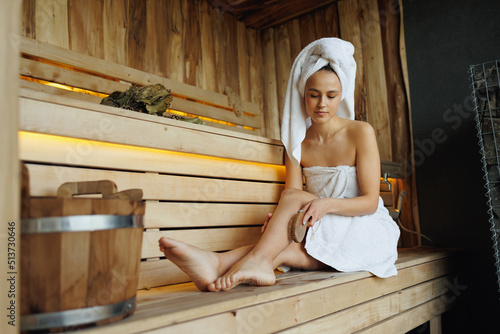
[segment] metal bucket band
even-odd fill
[[[59,328],[86,325],[127,314],[131,311],[135,310],[136,304],[136,298],[135,296],[127,300],[113,304],[76,309],[56,312],[22,315],[21,318],[21,330],[23,331],[40,330],[54,328]]]
[[[76,216],[51,217],[24,219],[22,220],[21,229],[22,234],[46,233],[63,232],[89,232],[103,230],[123,228],[130,228],[143,227],[143,215],[78,215]]]

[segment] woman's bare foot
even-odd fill
[[[209,284],[213,283],[219,276],[219,260],[216,254],[212,252],[204,250],[198,248],[170,238],[164,237],[159,239],[159,245],[160,249],[165,255],[169,259],[191,278],[196,286],[202,291],[206,291]]]
[[[217,279],[214,283],[209,285],[208,288],[211,291],[229,290],[242,283],[248,283],[260,286],[273,285],[276,280],[272,264],[268,264],[264,261],[259,261],[255,256],[249,255],[237,263],[223,276]]]

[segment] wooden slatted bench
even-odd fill
[[[19,155],[29,168],[31,197],[55,197],[58,186],[64,182],[108,179],[114,181],[119,189],[142,188],[146,204],[146,211],[136,311],[134,315],[121,321],[86,330],[98,333],[132,333],[148,331],[167,332],[217,332],[258,333],[282,331],[295,332],[357,332],[402,333],[430,320],[439,325],[439,316],[455,304],[455,298],[450,298],[462,270],[463,251],[428,249],[401,249],[398,264],[399,276],[386,279],[377,278],[366,272],[341,273],[330,270],[311,272],[294,271],[279,275],[276,285],[269,287],[240,286],[231,291],[216,293],[199,292],[184,273],[168,261],[158,249],[158,240],[163,234],[211,251],[223,251],[258,242],[261,227],[268,212],[272,212],[284,188],[285,170],[283,163],[284,149],[280,142],[260,136],[263,122],[259,111],[247,102],[245,116],[237,116],[224,95],[207,92],[128,68],[27,39],[21,39],[21,74],[25,77],[21,85]],[[182,98],[174,99],[174,105],[186,112],[228,122],[232,125],[211,124],[205,126],[99,105],[100,97],[40,84],[32,79],[54,82],[106,94],[136,84],[164,83]],[[387,196],[393,206],[397,194],[392,190]]]

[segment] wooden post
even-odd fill
[[[0,333],[18,333],[20,324],[19,313],[19,276],[20,254],[17,250],[20,244],[20,185],[17,136],[18,122],[18,86],[19,50],[17,40],[19,36],[21,17],[21,0],[0,0],[0,57],[0,100],[2,101],[0,131],[0,229],[0,246],[2,250],[0,254],[0,302],[2,306],[4,316],[0,324]],[[8,259],[15,262],[9,262],[14,267],[9,267]]]

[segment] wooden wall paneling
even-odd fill
[[[243,22],[236,22],[237,26],[237,41],[238,63],[239,94],[240,99],[246,101],[251,101],[251,89],[249,60],[249,52],[248,48],[249,46],[247,34],[247,29]]]
[[[301,42],[299,37],[300,35],[300,24],[298,19],[294,19],[286,23],[287,28],[289,36],[293,36],[294,37],[289,39],[290,51],[290,63],[292,66],[295,59],[302,49],[302,47]]]
[[[316,39],[315,22],[314,15],[311,13],[299,17],[299,28],[300,28],[299,32],[301,45],[301,50]]]
[[[217,73],[217,93],[224,93],[227,84],[226,77],[226,68],[227,54],[226,50],[228,47],[227,42],[228,44],[227,30],[224,29],[223,22],[223,13],[218,9],[214,9],[212,13],[213,34],[215,54],[215,66]]]
[[[338,12],[338,8],[337,3],[333,3],[324,9],[325,13],[325,21],[326,37],[339,37],[340,35],[339,17]]]
[[[324,7],[319,9],[318,9],[311,13],[313,15],[314,19],[315,40],[323,37],[327,37],[326,28],[325,9]]]
[[[275,54],[276,62],[276,73],[277,91],[277,95],[279,118],[279,123],[281,126],[282,115],[284,102],[290,71],[292,64],[290,60],[290,40],[287,25],[283,24],[274,29]]]
[[[146,37],[148,33],[147,28],[146,5],[146,1],[131,1],[129,4],[129,13],[130,17],[128,35],[128,66],[136,69],[143,70],[145,59],[145,51]]]
[[[43,1],[36,1],[35,23],[37,40],[45,42],[65,48],[69,48],[68,14],[67,7],[67,0],[47,0]]]
[[[209,5],[207,1],[200,1],[199,5],[200,7],[200,22],[201,44],[202,53],[201,51],[203,70],[202,88],[205,89],[216,92],[217,90],[217,77],[218,73],[215,62],[216,63],[214,45],[214,39],[212,27],[212,14],[213,8]]]
[[[224,13],[222,16],[223,20],[223,24],[224,30],[226,30],[225,34],[227,37],[227,47],[225,51],[227,55],[226,58],[226,72],[225,70],[226,78],[226,86],[224,89],[225,95],[230,95],[231,91],[227,91],[227,87],[238,96],[239,96],[240,92],[238,75],[239,76],[238,56],[237,27],[237,22],[235,17],[229,14]]]
[[[380,12],[385,14],[380,17],[385,65],[389,111],[390,117],[392,149],[393,160],[402,164],[402,171],[408,171],[410,161],[410,142],[409,113],[402,68],[399,43],[400,39],[400,10],[397,0],[378,0]],[[415,231],[416,227],[413,219],[412,206],[407,204],[401,214],[401,222],[408,229]],[[417,235],[403,232],[401,238],[403,247],[408,247],[417,246],[419,243]],[[402,186],[407,192],[406,202],[411,204],[413,195],[411,191],[411,176],[402,180]]]
[[[361,36],[361,31],[359,23],[359,16],[360,14],[357,0],[345,0],[338,3],[338,11],[340,34],[341,38],[352,43],[355,49],[354,56],[357,65],[355,89],[355,116],[356,120],[367,121],[367,102],[364,66]]]
[[[161,56],[160,49],[164,44],[162,42],[162,30],[164,25],[159,22],[163,22],[162,17],[162,8],[167,7],[160,2],[156,1],[146,1],[146,24],[145,28],[147,32],[143,46],[144,57],[144,61],[141,68],[144,72],[160,75],[161,69],[159,65],[159,61]]]
[[[0,243],[3,249],[1,253],[0,266],[5,274],[0,283],[0,290],[5,292],[1,294],[0,301],[6,308],[15,302],[14,319],[10,318],[8,313],[0,325],[0,332],[7,334],[19,333],[20,313],[20,304],[19,293],[13,296],[6,293],[12,289],[11,283],[13,283],[15,291],[20,292],[19,275],[14,282],[8,283],[6,275],[7,272],[19,272],[21,260],[20,251],[21,238],[20,223],[20,165],[18,157],[18,142],[17,135],[19,114],[18,109],[18,92],[19,82],[18,78],[19,58],[19,45],[17,41],[21,28],[21,0],[0,0],[0,74],[0,98],[2,100],[0,132],[0,224],[2,231],[0,235]],[[9,269],[8,260],[13,257],[7,253],[14,253],[15,267]],[[9,244],[9,234],[15,236],[16,245]],[[8,322],[14,320],[15,326],[11,326]],[[9,226],[9,222],[13,222],[15,226]],[[10,251],[9,247],[15,249]]]
[[[102,12],[103,20],[103,59],[119,64],[124,65],[128,65],[128,29],[129,21],[128,17],[129,13],[129,8],[127,3],[123,1],[104,1],[103,14]]]
[[[265,115],[264,104],[263,99],[264,95],[263,64],[262,42],[261,34],[259,31],[252,29],[247,29],[249,59],[249,70],[251,90],[250,93],[250,101],[253,103],[258,104],[264,115]],[[259,134],[262,136],[266,136],[266,130],[265,117],[261,117],[261,124]]]
[[[387,93],[381,33],[377,0],[359,0],[361,36],[361,45],[363,53],[363,61],[366,84],[367,98],[367,120],[374,128],[376,135],[381,159],[384,160],[392,161],[392,151],[390,121],[388,108]]]
[[[73,0],[68,0],[68,19],[69,41],[69,48],[72,50],[99,58],[103,58],[103,2],[97,1]]]
[[[21,17],[22,27],[21,34],[26,37],[36,39],[36,0],[23,0],[21,10],[22,10]]]
[[[277,88],[276,67],[274,40],[274,28],[269,28],[262,33],[263,68],[264,72],[264,98],[266,129],[266,133],[267,137],[275,139],[280,139],[280,131]]]
[[[202,76],[203,68],[202,68],[200,31],[199,0],[193,0],[191,1],[182,1],[182,8],[183,34],[184,66],[184,78],[183,82],[194,86],[201,87],[202,85]]]
[[[161,23],[168,27],[167,31],[166,42],[167,46],[165,49],[168,56],[168,63],[166,77],[179,82],[183,82],[184,76],[184,59],[183,42],[182,38],[183,34],[183,29],[181,0],[170,0],[169,5],[168,18]]]

